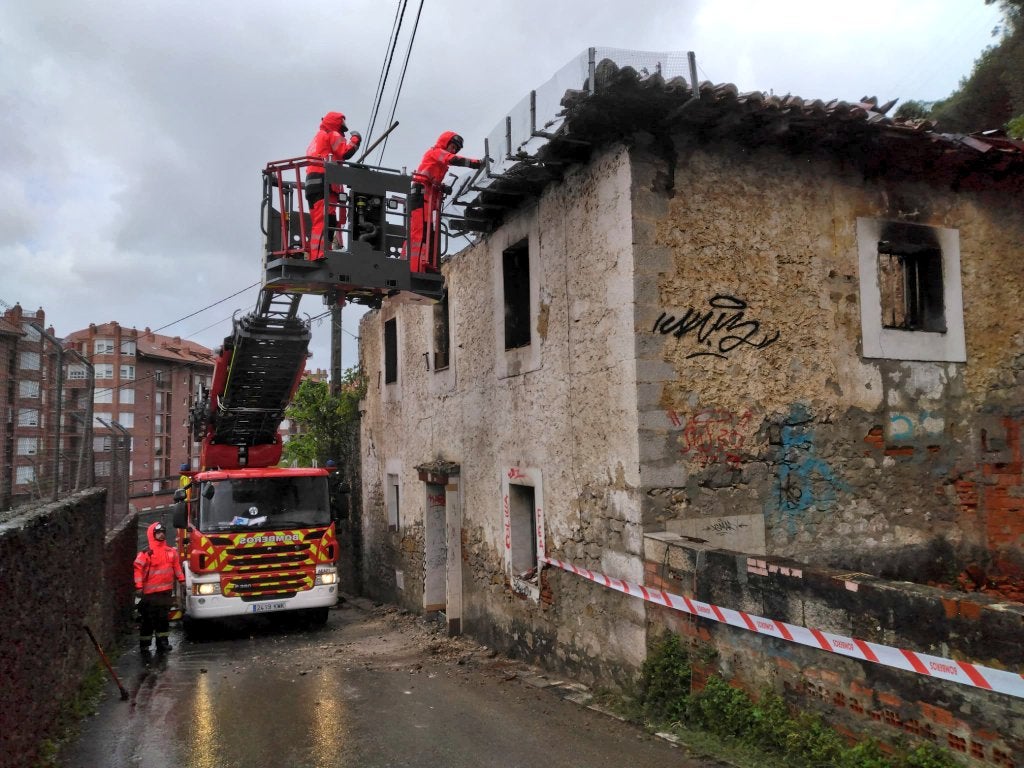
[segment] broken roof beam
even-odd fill
[[[562,125],[554,133],[550,132],[537,130],[536,101],[536,90],[531,90],[530,95],[530,122],[531,136],[551,140],[556,140],[568,143],[590,146],[590,142],[566,137],[562,135],[565,124],[564,119]]]

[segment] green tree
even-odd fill
[[[337,396],[332,395],[328,383],[309,380],[302,381],[292,402],[286,410],[286,417],[300,426],[301,433],[291,438],[284,446],[284,461],[290,464],[294,462],[298,466],[323,465],[329,458],[340,462],[352,461],[351,446],[355,444],[359,426],[358,403],[365,393],[365,383],[361,374],[355,367],[344,372]]]
[[[1004,127],[1013,130],[1024,116],[1024,0],[985,0],[987,5],[998,1],[1003,13],[1003,22],[993,33],[999,37],[998,42],[984,51],[975,63],[971,74],[961,80],[959,88],[947,98],[936,103],[928,118],[937,122],[938,130],[946,132],[974,132]]]
[[[902,103],[897,110],[895,117],[900,120],[912,120],[925,119],[929,118],[934,104],[932,103],[915,100],[909,100]]]

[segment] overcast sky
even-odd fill
[[[0,300],[32,310],[42,307],[58,335],[108,321],[185,337],[214,348],[229,333],[231,312],[253,308],[258,288],[197,312],[261,280],[260,171],[267,161],[302,155],[324,112],[340,109],[365,136],[399,0],[237,1],[42,0],[0,3]],[[656,51],[695,51],[701,80],[815,98],[933,100],[948,96],[992,37],[999,11],[980,0],[868,0],[834,3],[817,0],[674,0],[613,3],[596,0],[425,0],[395,118],[401,124],[389,141],[382,165],[413,168],[442,130],[456,130],[466,138],[465,155],[482,156],[484,140],[518,101],[590,46]],[[410,0],[378,125],[386,123],[419,0]],[[356,365],[359,306],[344,313],[344,366]],[[315,323],[312,367],[329,367],[329,324]],[[317,297],[305,297],[302,312],[314,317],[325,310]]]

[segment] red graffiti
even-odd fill
[[[510,512],[509,497],[505,494],[503,501],[503,510],[505,541],[505,550],[511,550],[511,529]]]
[[[444,494],[432,495],[428,494],[427,500],[428,506],[437,507],[442,507],[446,505],[446,498]]]
[[[675,410],[670,409],[666,411],[666,412],[672,424],[677,427],[682,426],[682,422],[679,416]]]
[[[508,479],[525,479],[526,475],[520,471],[520,469],[516,467],[511,467],[508,473]]]
[[[746,411],[740,415],[722,409],[706,409],[695,414],[688,420],[683,432],[681,454],[690,456],[699,464],[705,466],[717,463],[739,464],[742,459],[742,451],[746,437],[745,428],[752,418],[751,411]]]

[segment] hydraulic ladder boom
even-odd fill
[[[278,430],[286,408],[299,384],[305,366],[310,338],[310,324],[297,316],[301,294],[279,293],[265,288],[261,293],[257,310],[234,320],[233,334],[226,339],[218,357],[210,390],[203,392],[192,413],[193,438],[202,442],[201,463],[204,469],[272,466],[280,462],[281,442]]]

